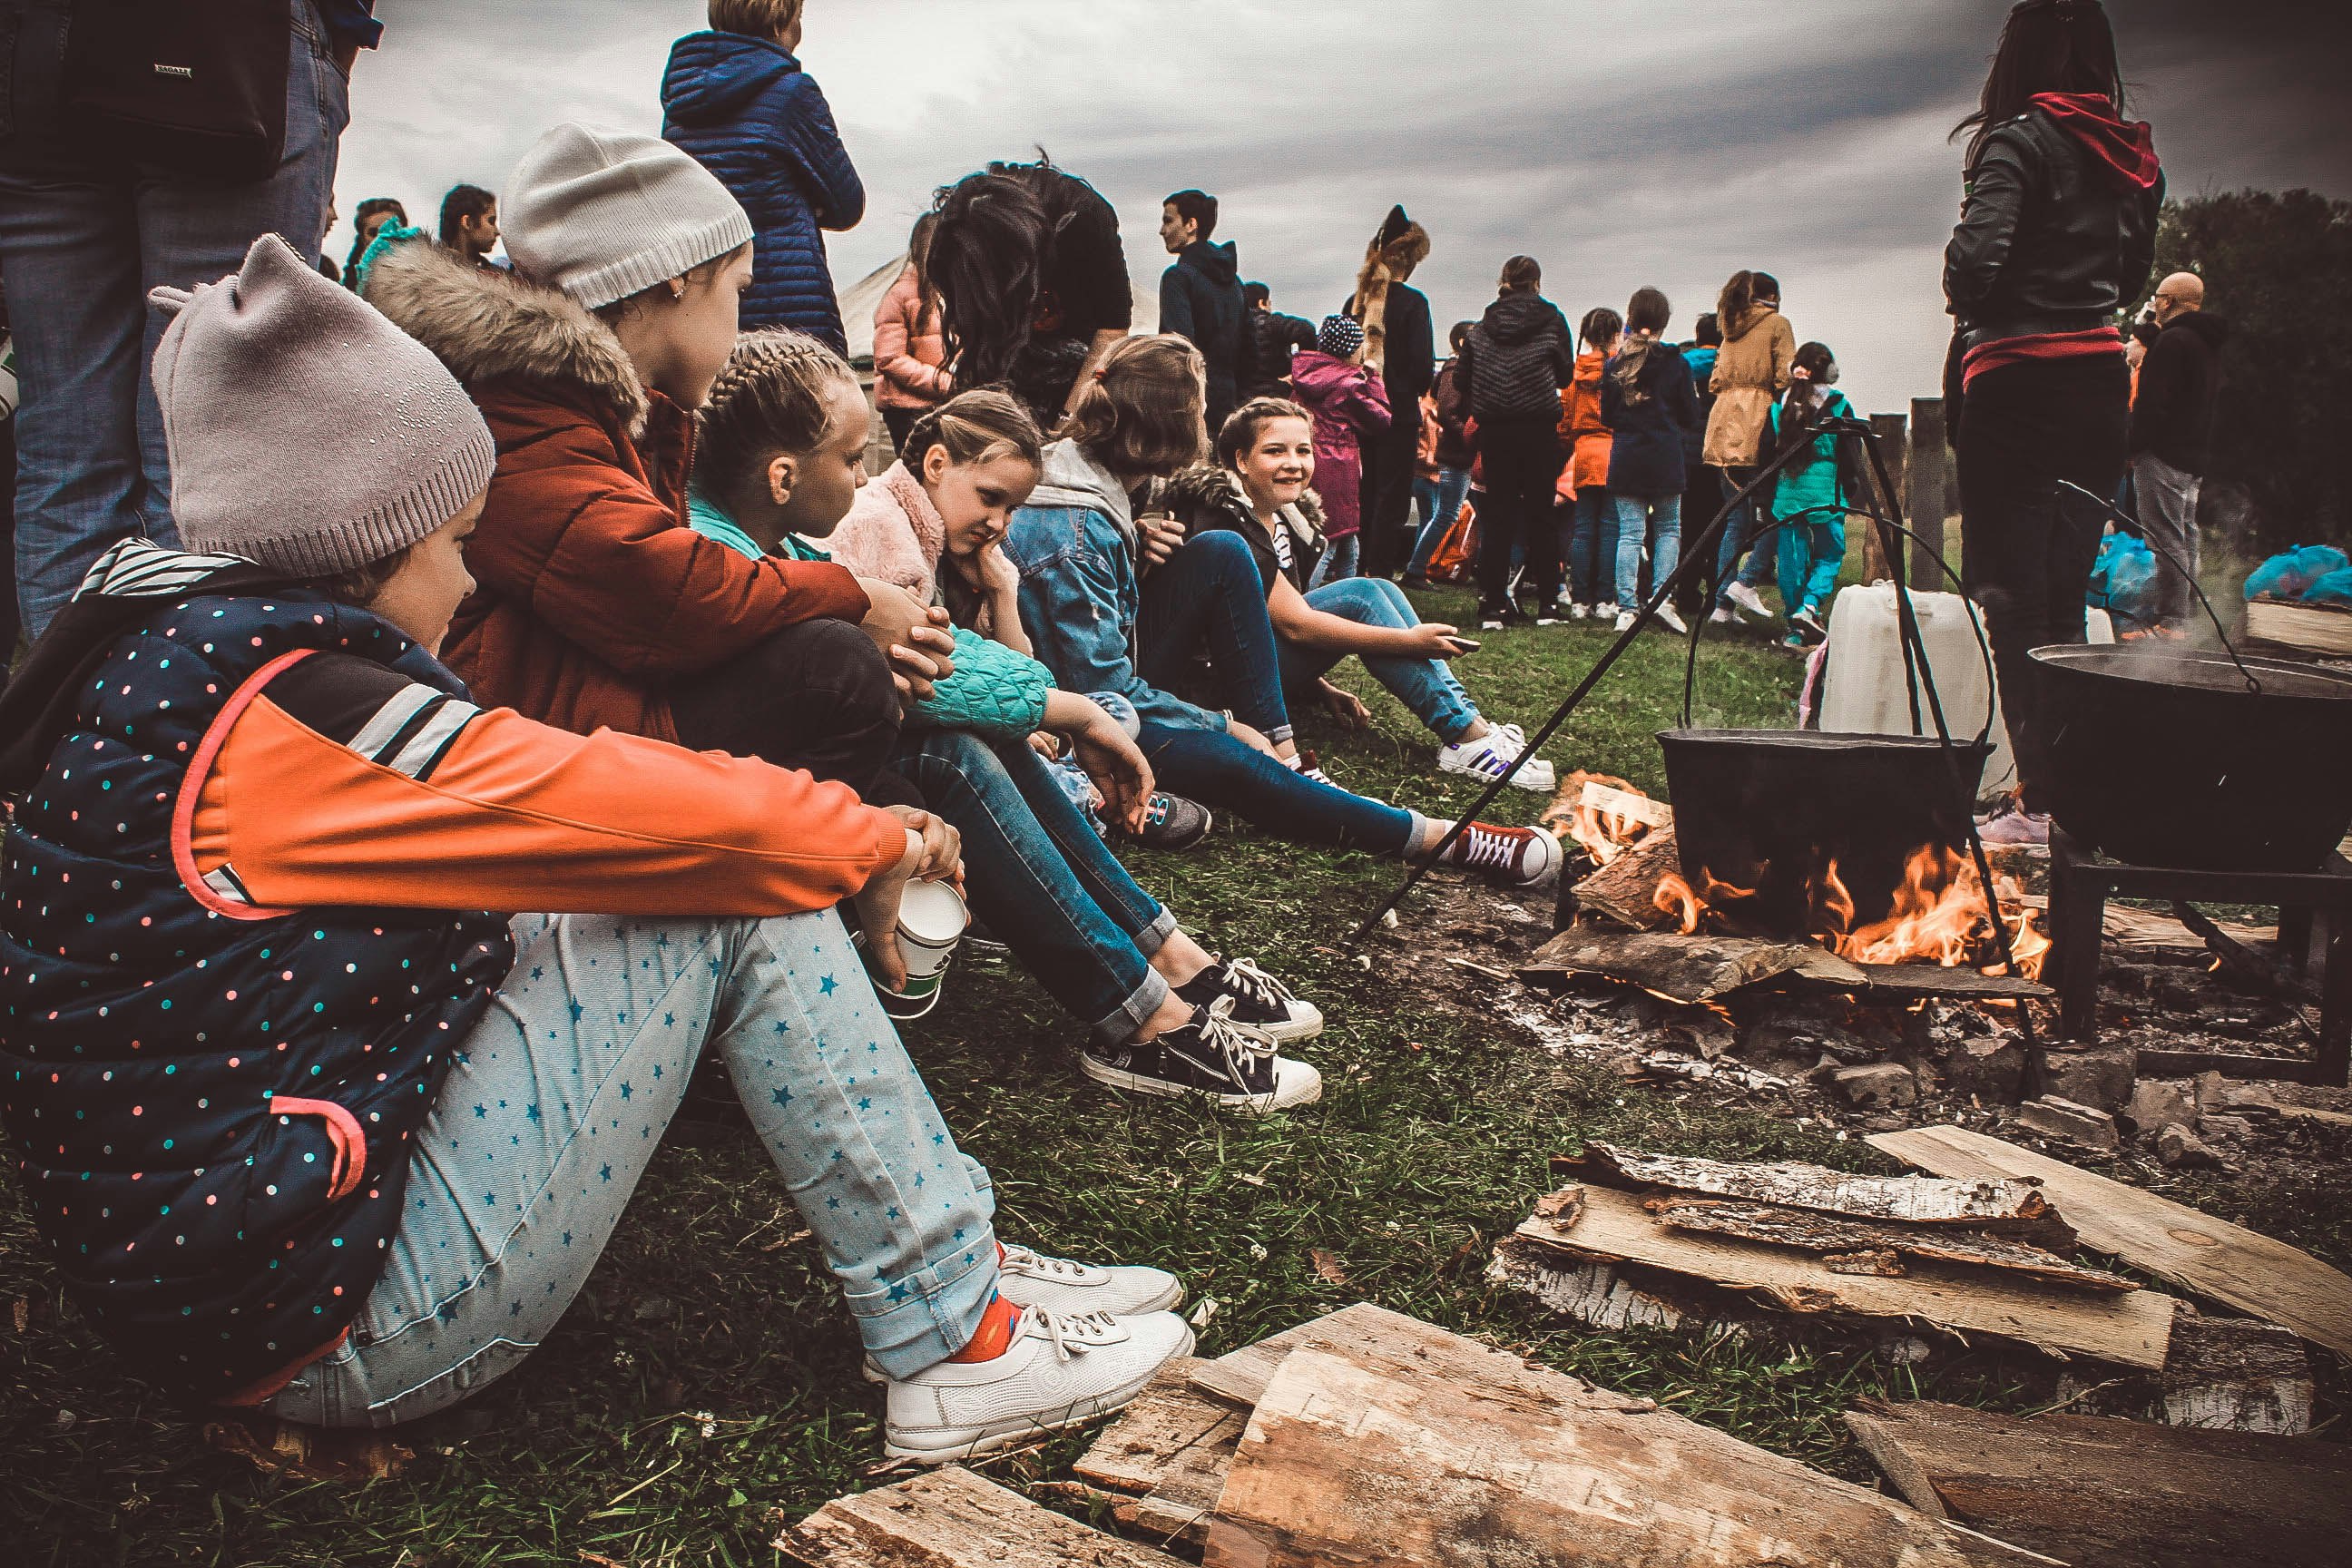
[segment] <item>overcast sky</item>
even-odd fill
[[[1735,268],[1762,268],[1780,277],[1792,325],[1839,353],[1848,393],[1868,412],[1934,394],[1945,338],[1937,254],[1957,212],[1958,153],[1945,134],[1973,102],[2007,0],[809,0],[803,62],[825,89],[870,195],[866,222],[831,242],[839,287],[895,255],[934,188],[995,157],[1022,157],[1040,144],[1117,204],[1136,280],[1148,288],[1166,263],[1155,235],[1160,197],[1195,184],[1222,197],[1219,238],[1237,241],[1244,276],[1267,281],[1279,308],[1316,319],[1338,306],[1388,205],[1402,202],[1434,241],[1419,277],[1444,326],[1484,309],[1502,259],[1522,250],[1544,262],[1547,292],[1572,317],[1654,283],[1674,300],[1679,336]],[[364,196],[393,194],[427,223],[444,188],[461,179],[496,188],[536,135],[563,119],[657,132],[657,84],[671,40],[704,24],[703,0],[383,0],[384,47],[358,64],[337,192],[346,214]],[[2110,0],[2138,114],[2153,121],[2173,194],[2302,185],[2352,198],[2352,0]],[[340,260],[351,233],[342,226],[328,244]]]

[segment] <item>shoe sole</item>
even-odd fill
[[[1081,1071],[1089,1079],[1106,1086],[1159,1098],[1204,1100],[1214,1103],[1221,1108],[1264,1114],[1320,1100],[1321,1091],[1319,1078],[1314,1083],[1312,1092],[1285,1100],[1278,1089],[1261,1095],[1231,1095],[1182,1087],[1161,1080],[1108,1068],[1083,1055],[1080,1059]]]
[[[1051,1434],[1082,1426],[1122,1410],[1134,1402],[1169,1363],[1163,1360],[1130,1382],[1099,1394],[1088,1396],[1052,1412],[1039,1412],[940,1434],[924,1433],[919,1447],[886,1427],[884,1449],[887,1458],[929,1466],[941,1465],[999,1452]],[[1197,1342],[1190,1328],[1169,1361],[1191,1354]]]
[[[1295,1045],[1311,1041],[1324,1032],[1325,1021],[1318,1010],[1310,1018],[1276,1024],[1251,1024],[1251,1027],[1264,1034],[1277,1045]]]

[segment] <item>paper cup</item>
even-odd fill
[[[903,991],[887,990],[868,958],[868,968],[876,981],[876,990],[885,1012],[895,1019],[908,1020],[926,1016],[937,1004],[947,968],[971,921],[964,901],[950,884],[941,881],[910,881],[903,891],[897,942],[908,977]],[[855,938],[862,950],[866,942],[862,931]]]

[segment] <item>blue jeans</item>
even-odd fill
[[[1408,570],[1408,576],[1425,576],[1431,557],[1446,531],[1457,518],[1468,494],[1471,478],[1469,468],[1441,468],[1436,478],[1417,480],[1414,494],[1423,512],[1423,522]]]
[[[1170,985],[1148,963],[1176,927],[1174,916],[1134,882],[1056,782],[1052,767],[1022,739],[993,742],[963,730],[927,730],[904,736],[895,767],[961,836],[971,903],[1031,975],[1106,1044],[1129,1042],[1170,994]]]
[[[1304,843],[1356,849],[1384,856],[1401,856],[1420,839],[1425,822],[1418,814],[1313,781],[1223,731],[1171,729],[1145,721],[1139,743],[1162,785],[1203,804],[1231,812],[1275,836]]]
[[[1664,584],[1679,563],[1681,493],[1674,492],[1656,497],[1640,497],[1612,492],[1617,520],[1616,581],[1617,601],[1621,606],[1635,606],[1643,602],[1640,592],[1641,557],[1645,542],[1649,542],[1653,588]]]
[[[106,547],[135,534],[177,543],[169,506],[169,465],[149,367],[167,319],[147,304],[147,290],[164,284],[188,289],[235,272],[256,237],[273,231],[315,265],[334,176],[340,136],[349,120],[346,83],[329,56],[310,0],[292,0],[285,153],[275,174],[253,184],[227,187],[179,184],[89,169],[42,174],[0,169],[0,272],[14,303],[12,323],[23,404],[17,415],[16,593],[27,635],[38,637]]]
[[[1352,532],[1328,542],[1308,579],[1309,592],[1328,583],[1353,579],[1359,575],[1360,532]]]
[[[967,1343],[993,1294],[998,1271],[988,1173],[959,1151],[875,995],[838,915],[832,910],[774,919],[652,920],[589,915],[516,915],[517,963],[485,1016],[458,1048],[411,1157],[404,1213],[383,1270],[342,1346],[304,1370],[268,1406],[278,1416],[326,1426],[391,1426],[442,1410],[511,1370],[545,1339],[585,1283],[680,1101],[704,1047],[718,1050],[760,1141],[845,1291],[867,1354],[902,1378],[947,1358]]]
[[[1604,562],[1613,575],[1617,547],[1616,510],[1610,492],[1599,486],[1585,486],[1578,491],[1573,506],[1573,518],[1570,552],[1572,595],[1575,602],[1591,606],[1601,603],[1601,569]]]
[[[1785,614],[1791,616],[1807,607],[1819,614],[1828,608],[1844,563],[1847,539],[1842,517],[1832,521],[1832,513],[1815,512],[1807,517],[1795,517],[1781,524],[1778,537],[1777,574]]]
[[[1363,666],[1445,744],[1456,742],[1478,717],[1477,710],[1444,661],[1433,658],[1363,656]],[[1406,630],[1422,623],[1399,585],[1385,578],[1353,578],[1311,590],[1305,597],[1311,607],[1363,626]],[[1343,654],[1281,642],[1278,650],[1286,690],[1294,702],[1311,699],[1317,680],[1338,664]]]
[[[1188,683],[1192,659],[1202,651],[1213,660],[1221,694],[1237,717],[1277,744],[1292,734],[1266,605],[1268,588],[1244,540],[1229,531],[1211,531],[1190,538],[1165,562],[1143,578],[1134,653],[1135,669],[1145,682],[1175,691]]]
[[[1766,585],[1773,576],[1778,552],[1769,532],[1769,525],[1751,503],[1742,503],[1726,521],[1718,543],[1716,574],[1717,606],[1729,608],[1731,602],[1725,593],[1736,581],[1753,589]],[[1718,468],[1725,500],[1728,500],[1756,477],[1753,467]],[[1743,553],[1748,557],[1744,566],[1740,565]]]

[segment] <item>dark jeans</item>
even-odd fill
[[[2039,670],[2029,656],[2034,647],[2085,641],[2085,596],[2105,517],[2099,501],[2057,489],[2059,479],[2069,479],[2103,498],[2115,493],[2126,457],[2129,375],[2119,355],[2022,363],[1979,374],[1967,389],[1958,449],[1963,525],[1963,574],[1969,592],[1983,606],[2003,712],[2014,749],[2026,808],[2046,810],[2048,749]]]
[[[1192,659],[1204,651],[1213,661],[1221,698],[1241,720],[1278,744],[1292,734],[1274,637],[1266,607],[1266,586],[1246,542],[1237,534],[1221,529],[1189,538],[1170,559],[1142,578],[1134,663],[1140,679],[1163,689],[1180,690],[1189,682]]]
[[[1386,432],[1365,437],[1360,444],[1363,468],[1360,496],[1361,522],[1360,573],[1364,576],[1393,577],[1411,552],[1412,539],[1411,521],[1412,497],[1417,472],[1420,421],[1418,405],[1392,412],[1392,422]]]
[[[1421,823],[1414,813],[1311,780],[1221,731],[1171,729],[1146,721],[1138,741],[1161,786],[1218,809],[1229,811],[1274,836],[1305,843],[1399,857],[1410,847]]]
[[[1484,466],[1486,503],[1481,511],[1477,574],[1480,599],[1488,607],[1506,602],[1515,544],[1525,543],[1528,584],[1535,589],[1538,604],[1549,604],[1561,589],[1560,540],[1552,517],[1557,485],[1564,461],[1555,417],[1539,416],[1483,422],[1476,435]]]
[[[890,444],[894,454],[903,450],[907,436],[925,411],[918,409],[883,406],[879,411],[888,435]]]
[[[993,742],[965,731],[929,729],[902,738],[896,764],[937,812],[961,832],[971,904],[1034,978],[1106,1044],[1124,1044],[1166,1000],[1170,987],[1148,962],[1175,929],[1174,916],[1135,883],[1055,782],[1047,763],[1023,740]]]
[[[698,751],[719,751],[807,771],[820,779],[845,783],[866,796],[898,742],[900,716],[897,695],[885,658],[859,626],[850,622],[820,618],[783,628],[730,661],[674,682],[669,690],[673,720],[681,743]]]

